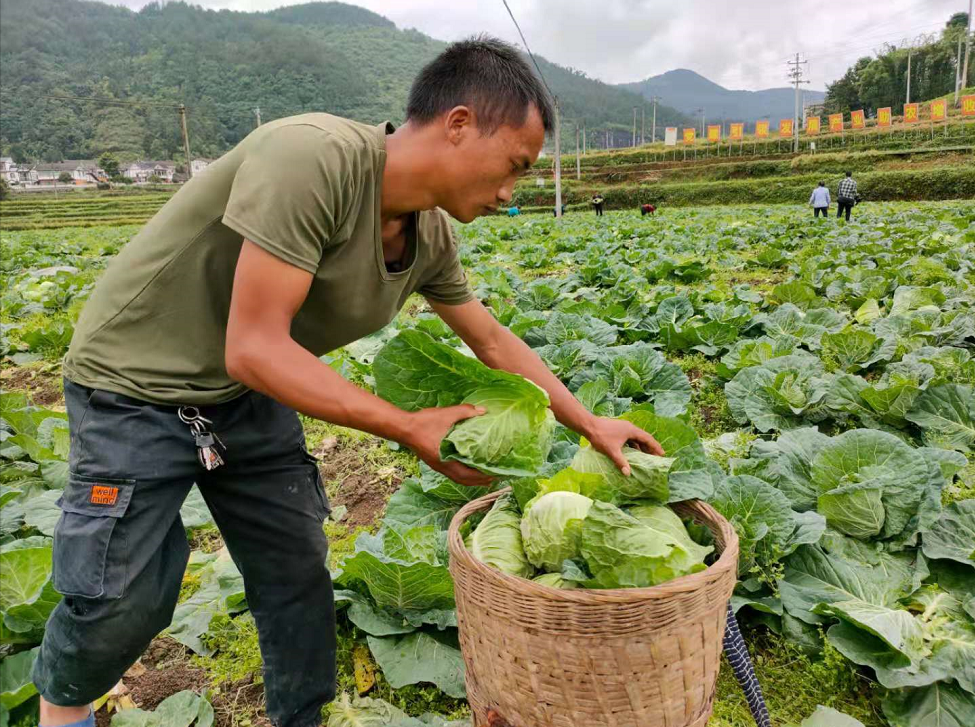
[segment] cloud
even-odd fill
[[[609,83],[635,81],[676,68],[689,68],[724,86],[751,90],[788,85],[786,61],[798,52],[809,61],[805,67],[811,88],[822,90],[860,56],[867,55],[884,44],[939,30],[960,4],[955,0],[890,0],[837,4],[818,0],[729,0],[685,0],[679,3],[645,0],[508,0],[534,52],[562,65],[570,66]],[[357,4],[391,18],[399,27],[413,27],[433,37],[451,41],[481,31],[521,44],[520,40],[500,0],[457,2],[449,0],[357,0]],[[194,0],[194,4],[213,9],[262,10],[300,2],[296,0]],[[138,9],[146,0],[115,0],[118,4]]]

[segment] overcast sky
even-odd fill
[[[895,42],[940,30],[952,12],[968,10],[966,0],[729,0],[667,0],[507,0],[533,52],[609,83],[635,81],[676,68],[689,68],[726,87],[751,90],[786,85],[786,60],[799,51],[809,62],[806,68],[812,89],[825,90],[825,84],[839,77],[858,57],[870,54],[887,42]],[[352,2],[388,17],[401,28],[413,27],[440,40],[454,40],[476,32],[487,32],[521,44],[501,0],[357,0]],[[215,9],[265,10],[286,5],[299,4],[299,0],[195,0],[193,4]],[[148,0],[113,0],[117,4],[140,9]]]

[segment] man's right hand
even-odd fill
[[[453,425],[459,422],[485,413],[485,409],[466,404],[447,407],[426,408],[410,414],[410,432],[405,444],[433,469],[458,483],[469,486],[490,486],[493,481],[492,477],[459,462],[453,461],[445,462],[440,459],[440,444]]]

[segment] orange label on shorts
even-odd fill
[[[100,505],[114,505],[117,501],[119,492],[119,488],[102,485],[93,485],[91,489],[90,503]]]

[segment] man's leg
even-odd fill
[[[178,510],[193,481],[195,456],[192,439],[173,409],[149,406],[115,394],[87,389],[66,381],[65,390],[70,430],[69,481],[60,501],[62,512],[54,534],[53,584],[64,596],[49,619],[32,676],[41,698],[41,725],[54,727],[86,718],[89,704],[114,686],[156,634],[168,626],[175,607],[189,551]],[[181,429],[185,431],[185,442],[180,442]]]
[[[846,221],[850,221],[853,206],[853,202],[849,201],[846,204],[845,217]]]
[[[304,450],[304,434],[295,412],[263,395],[250,392],[224,411],[202,413],[214,421],[214,429],[227,446],[227,464],[212,472],[201,489],[233,557],[243,575],[248,605],[256,621],[263,660],[268,717],[279,727],[319,726],[321,707],[335,697],[336,636],[332,584],[327,568],[327,542],[322,528],[329,509],[315,461]]]

